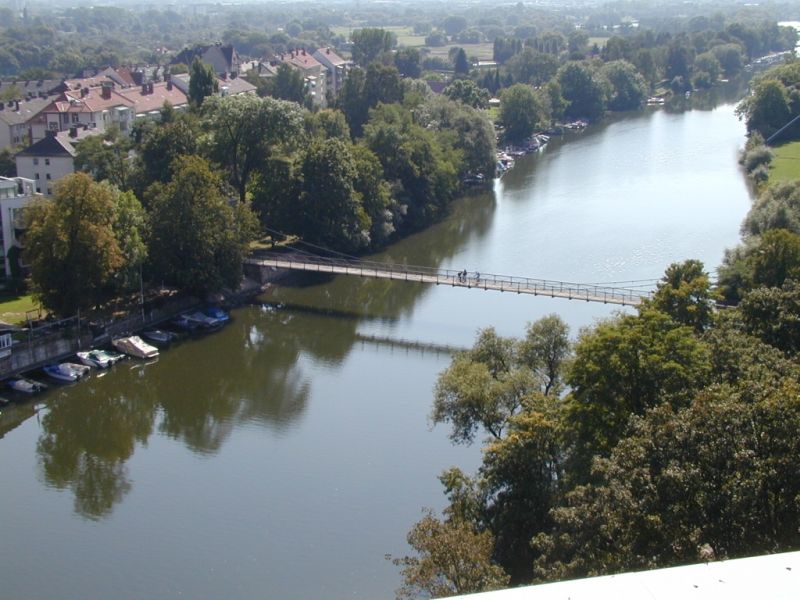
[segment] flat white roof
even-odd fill
[[[786,553],[706,563],[685,566],[559,582],[470,595],[459,597],[471,600],[699,600],[798,600],[800,596],[800,552]]]

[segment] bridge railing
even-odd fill
[[[357,275],[468,287],[475,287],[509,292],[528,293],[604,302],[634,305],[652,296],[652,291],[634,288],[549,280],[498,274],[469,272],[463,278],[463,271],[422,266],[395,264],[376,261],[337,258],[283,255],[253,260],[257,263],[263,261],[283,264],[291,268],[297,268],[322,272],[344,272]]]

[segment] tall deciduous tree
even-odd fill
[[[28,213],[28,226],[26,235],[25,260],[30,266],[30,276],[33,293],[45,307],[63,316],[69,316],[79,310],[91,307],[101,298],[102,291],[114,274],[124,263],[124,257],[114,232],[114,198],[111,188],[94,182],[87,173],[75,173],[64,178],[57,184],[53,200],[41,202],[31,207]]]
[[[190,69],[189,95],[189,100],[196,106],[201,106],[205,99],[218,91],[218,82],[215,72],[211,66],[203,62],[196,56]]]
[[[209,155],[227,171],[231,183],[238,192],[240,202],[245,203],[249,183],[252,175],[269,157],[296,146],[303,132],[303,110],[296,103],[270,98],[259,98],[250,94],[224,97],[213,97],[206,102],[204,123],[208,134],[207,140]]]
[[[173,162],[173,176],[168,184],[154,184],[148,191],[151,216],[150,257],[154,276],[158,279],[192,293],[203,294],[226,288],[236,288],[241,282],[243,262],[255,229],[253,216],[248,206],[238,203],[234,207],[223,193],[223,183],[219,175],[212,171],[206,160],[196,156],[183,156]]]
[[[516,142],[521,141],[531,135],[542,121],[543,109],[532,87],[526,84],[516,84],[503,91],[501,97],[500,118],[505,128],[505,136],[511,141]]]
[[[575,118],[597,119],[602,116],[606,107],[607,92],[605,83],[586,62],[578,62],[570,61],[560,68],[557,75],[563,98],[569,103],[565,111],[566,117]]]
[[[370,64],[375,61],[383,54],[390,51],[396,43],[396,37],[390,32],[380,28],[364,28],[353,31],[351,35],[353,60],[359,65],[366,68]]]

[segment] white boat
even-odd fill
[[[108,352],[104,350],[95,349],[87,352],[80,352],[76,353],[80,361],[86,366],[104,369],[109,367],[120,360],[124,358],[123,354]]]
[[[89,375],[91,371],[91,367],[83,364],[74,363],[70,362],[60,363],[69,368],[78,375],[79,379],[85,377]]]
[[[8,387],[14,390],[22,393],[31,394],[42,392],[47,387],[45,384],[29,379],[19,377],[10,379],[7,382]]]
[[[112,340],[112,344],[116,349],[125,354],[138,358],[154,358],[160,355],[157,348],[145,342],[139,336],[129,336]]]
[[[67,382],[74,382],[80,379],[81,375],[66,364],[64,363],[55,364],[45,365],[42,370],[51,377],[57,380]]]

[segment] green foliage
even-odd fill
[[[150,262],[154,278],[185,291],[201,295],[227,288],[236,289],[241,282],[243,262],[255,230],[253,217],[248,207],[239,203],[233,207],[223,192],[223,181],[204,159],[194,156],[183,156],[173,161],[173,176],[167,184],[155,183],[148,189],[148,204],[150,208]]]
[[[366,247],[369,243],[370,220],[363,207],[360,194],[355,190],[354,181],[358,171],[348,143],[340,139],[331,138],[326,140],[314,140],[306,153],[301,167],[302,180],[298,206],[302,216],[299,233],[307,240],[325,246],[352,252]]]
[[[500,119],[505,128],[505,136],[509,141],[518,142],[528,138],[543,122],[543,108],[532,87],[526,84],[516,84],[504,90],[501,96]]]
[[[205,99],[218,91],[218,81],[212,66],[202,62],[199,58],[195,57],[191,66],[188,98],[193,105],[198,107],[202,105]]]
[[[16,163],[13,152],[10,149],[6,148],[0,151],[0,176],[7,177],[16,177]]]
[[[779,391],[764,393],[754,402],[743,402],[732,389],[723,387],[699,394],[688,407],[677,411],[665,404],[634,420],[631,434],[619,444],[608,459],[594,462],[595,484],[581,486],[568,493],[564,504],[553,512],[555,532],[538,534],[533,544],[542,555],[536,562],[537,576],[547,578],[576,577],[682,564],[708,558],[724,558],[787,550],[797,547],[800,522],[800,486],[795,476],[800,408],[797,381],[787,380]]]
[[[630,415],[642,415],[647,409],[666,402],[676,407],[686,406],[694,393],[706,384],[710,376],[710,359],[708,347],[694,336],[692,328],[678,324],[666,314],[651,310],[636,316],[622,316],[599,324],[592,330],[581,334],[576,347],[576,357],[566,381],[572,390],[568,398],[567,419],[575,437],[575,473],[587,477],[590,461],[596,455],[607,456],[624,434]]]
[[[474,81],[467,79],[456,79],[443,90],[443,94],[450,99],[474,108],[485,108],[488,106],[489,94],[487,90],[479,87]]]
[[[197,139],[199,131],[197,123],[193,118],[181,116],[176,121],[153,127],[143,132],[141,142],[138,147],[138,157],[139,163],[134,179],[134,186],[138,193],[144,197],[144,190],[154,182],[167,183],[172,176],[172,164],[179,156],[195,154],[198,149]]]
[[[130,139],[122,136],[118,129],[112,128],[104,136],[90,136],[85,138],[78,143],[76,148],[75,169],[89,173],[97,181],[109,181],[120,189],[130,189],[132,182],[132,160],[129,154],[132,146]]]
[[[702,262],[695,260],[688,260],[681,263],[674,263],[667,268],[665,275],[659,283],[652,300],[645,304],[645,310],[653,308],[668,315],[678,323],[691,327],[697,332],[701,332],[711,324],[713,313],[713,301],[708,274],[704,272],[704,268]]]
[[[355,62],[362,67],[366,67],[377,60],[385,53],[387,53],[396,45],[397,41],[393,33],[380,28],[365,28],[354,30],[351,35],[352,49],[352,57]]]
[[[412,78],[417,78],[421,75],[420,58],[419,50],[415,48],[402,48],[397,50],[394,56],[394,64],[398,71],[403,77]]]
[[[800,281],[786,281],[781,287],[762,287],[755,289],[746,295],[739,306],[744,329],[764,342],[792,356],[796,356],[800,348]],[[795,263],[796,273],[800,274],[800,263]]]
[[[765,189],[758,197],[753,206],[746,216],[742,226],[743,233],[747,235],[761,235],[772,229],[785,229],[800,234],[800,180],[791,182],[779,183]],[[765,159],[762,152],[754,158],[756,162]],[[747,165],[747,155],[757,152],[757,148],[747,153],[745,160]]]
[[[600,75],[607,80],[610,85],[610,90],[608,98],[608,109],[616,111],[634,110],[641,107],[647,98],[648,87],[643,77],[639,73],[634,65],[624,60],[619,60],[607,63],[600,69]]]
[[[605,113],[607,93],[607,85],[593,70],[590,65],[585,62],[577,62],[571,61],[559,68],[557,76],[561,89],[562,96],[568,104],[564,115],[569,118],[584,118],[592,120],[600,118]]]
[[[775,154],[767,146],[763,145],[746,151],[742,159],[742,163],[748,174],[752,176],[755,171],[761,166],[768,168]]]
[[[34,205],[26,212],[27,226],[24,260],[30,265],[30,282],[33,295],[47,308],[58,315],[71,316],[78,310],[89,308],[101,299],[103,289],[113,276],[124,264],[125,259],[114,231],[115,212],[113,187],[96,184],[85,172],[65,176],[56,187],[53,201],[42,201]]]
[[[463,48],[459,48],[455,55],[454,62],[454,73],[456,77],[464,77],[468,75],[470,69],[470,65],[465,52]]]
[[[510,580],[501,568],[492,562],[493,538],[489,531],[475,532],[469,524],[456,520],[440,521],[429,511],[412,529],[408,536],[408,543],[419,555],[395,560],[395,564],[402,566],[403,586],[397,593],[397,598],[415,598],[421,595],[438,598],[504,588]]]
[[[557,57],[551,54],[536,51],[532,48],[524,48],[522,51],[510,58],[507,62],[507,68],[516,83],[520,83],[529,84],[537,87],[544,85],[556,75],[559,67],[559,62]]]
[[[299,143],[303,127],[303,111],[296,103],[270,98],[259,98],[250,94],[224,97],[213,97],[206,101],[204,108],[205,117],[203,122],[208,135],[207,139],[208,155],[226,169],[231,183],[237,190],[240,202],[245,203],[249,183],[252,175],[271,155],[284,153]]]
[[[308,97],[303,74],[298,70],[286,63],[281,63],[278,67],[277,72],[274,77],[269,79],[268,94],[276,98],[289,101],[304,105]]]

